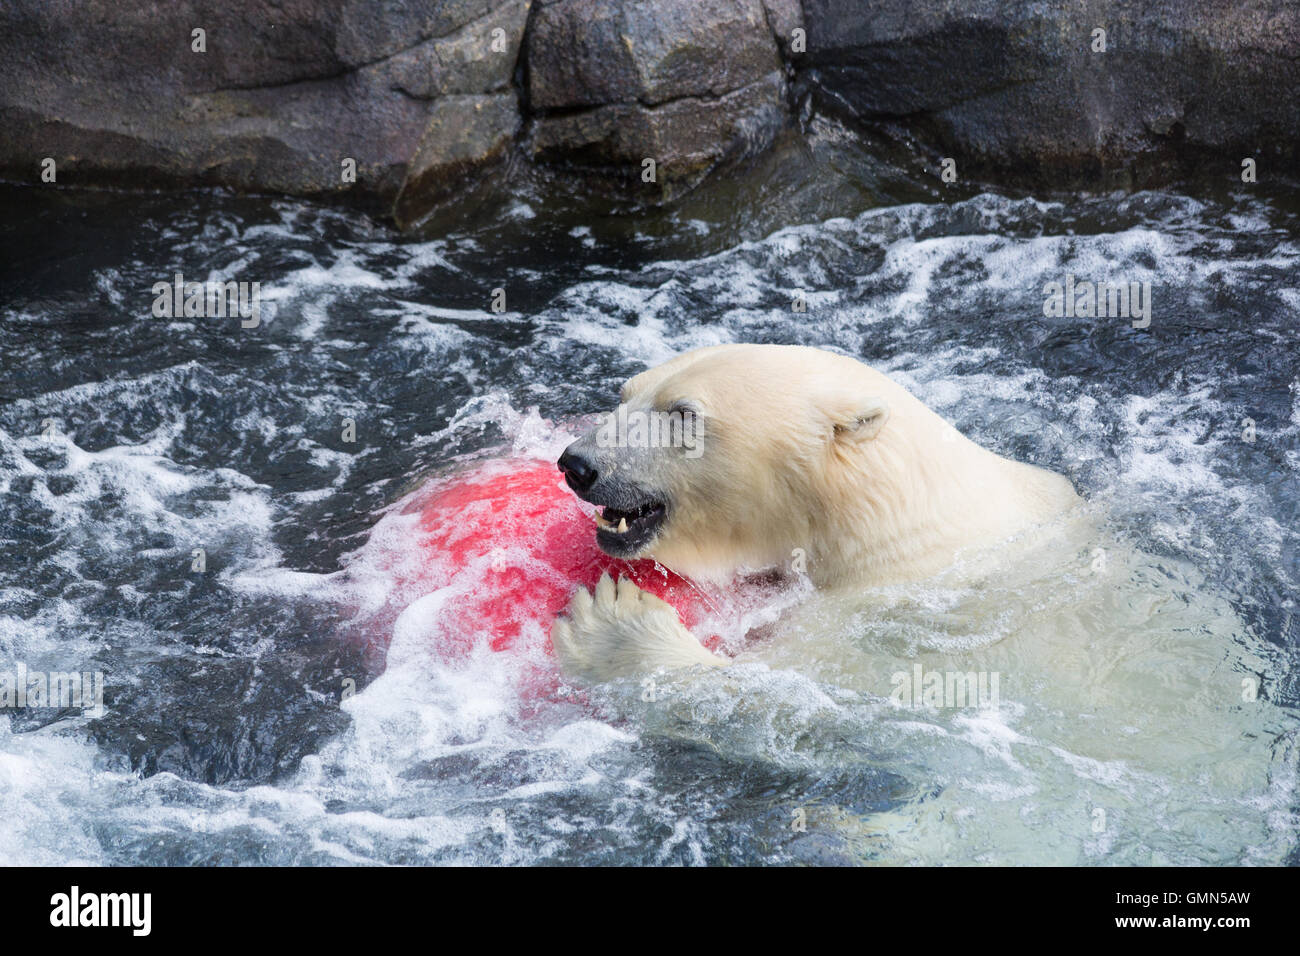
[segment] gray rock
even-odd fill
[[[393,55],[371,68],[381,82],[390,83],[393,88],[418,99],[429,99],[452,94],[471,94],[503,90],[510,86],[522,41],[529,5],[527,0],[508,0],[495,9],[451,34],[435,38]]]
[[[630,177],[647,157],[655,160],[660,185],[692,180],[726,157],[755,151],[769,142],[786,111],[782,60],[763,0],[556,0],[537,9],[527,42],[530,105],[538,115],[532,137],[533,156],[545,162],[620,168]]]
[[[595,106],[618,102],[635,102],[639,91],[639,81],[629,45],[622,39],[625,32],[622,6],[615,0],[560,0],[542,5],[534,12],[527,39],[526,54],[529,76],[528,93],[532,110],[538,112],[582,106]]]
[[[43,159],[56,160],[59,185],[223,185],[243,190],[365,199],[406,223],[507,156],[525,128],[529,155],[584,176],[613,174],[651,199],[672,195],[724,161],[763,149],[788,119],[788,80],[795,69],[858,117],[907,127],[914,140],[956,159],[962,178],[1025,179],[1048,185],[1162,171],[1197,158],[1235,171],[1246,154],[1280,165],[1300,150],[1300,5],[1285,0],[689,0],[0,0],[0,177],[38,183]],[[191,30],[206,30],[206,53],[191,51]],[[656,160],[656,183],[641,181],[644,159]],[[1106,29],[1106,52],[1091,49],[1096,28]],[[356,162],[357,181],[343,180],[344,160]],[[806,30],[806,53],[792,44],[799,29]]]
[[[446,97],[494,95],[494,103],[510,90],[530,6],[529,0],[240,0],[226,4],[196,0],[140,4],[109,0],[3,0],[0,14],[0,176],[35,182],[44,157],[56,160],[60,185],[215,185],[299,195],[350,194],[389,202],[402,190],[410,204],[438,174],[438,149],[430,144],[431,130],[447,134],[450,114],[473,117],[443,145],[448,167],[463,172],[498,157],[502,138],[513,136],[519,116],[491,106],[465,113],[463,104],[441,105]],[[205,30],[206,52],[193,52],[191,34],[196,27]],[[357,182],[344,182],[342,163],[356,161]],[[474,143],[484,148],[481,157],[469,155]],[[419,150],[419,169],[407,169]]]
[[[675,195],[721,161],[751,155],[765,148],[786,119],[782,99],[785,78],[777,71],[754,83],[717,98],[683,98],[650,108],[637,103],[620,103],[549,118],[538,125],[532,140],[534,155],[542,161],[572,160],[576,155],[592,167],[617,167],[623,170],[623,180],[631,182],[651,202]],[[646,159],[654,159],[656,179],[650,184],[641,176]]]
[[[792,49],[796,29],[805,29],[801,0],[764,0],[767,21],[786,59],[790,60],[800,57],[801,53]]]
[[[1084,0],[1068,3],[1024,3],[1013,0],[948,0],[938,3],[879,0],[868,7],[855,0],[803,0],[808,36],[807,63],[814,81],[864,119],[902,121],[969,170],[1011,173],[1050,184],[1130,166],[1135,159],[1155,169],[1160,163],[1194,159],[1236,168],[1247,151],[1272,148],[1293,156],[1300,137],[1300,99],[1279,93],[1300,87],[1300,7],[1285,0]],[[1106,52],[1093,51],[1094,29],[1106,30]]]
[[[447,96],[438,100],[418,149],[408,165],[406,176],[393,208],[394,219],[404,228],[412,225],[439,202],[492,162],[503,158],[520,124],[517,98],[513,92],[486,95]]]

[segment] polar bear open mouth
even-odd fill
[[[656,536],[666,517],[666,507],[665,502],[650,500],[630,510],[622,510],[607,506],[595,515],[597,527],[596,540],[601,549],[612,556],[625,557],[638,553],[651,543]]]

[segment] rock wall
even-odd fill
[[[802,0],[150,0],[0,0],[0,177],[39,183],[51,159],[59,185],[216,186],[308,196],[355,196],[382,202],[400,224],[408,224],[512,152],[586,176],[615,176],[652,201],[699,180],[719,164],[763,150],[791,116],[792,80],[864,122],[902,125],[925,146],[951,154],[965,170],[1056,184],[1145,161],[1159,162],[1226,151],[1296,158],[1300,129],[1300,6],[1287,0]]]
[[[529,106],[535,117],[530,142],[532,157],[544,162],[569,162],[639,173],[642,182],[670,184],[691,180],[728,157],[749,154],[766,147],[787,116],[786,72],[781,43],[802,20],[796,0],[549,0],[537,10],[527,40]]]
[[[206,184],[310,196],[355,192],[392,201],[408,212],[432,200],[467,172],[503,156],[521,123],[515,72],[531,4],[524,0],[1,0],[0,22],[0,175],[35,182],[44,158],[54,159],[57,182],[65,184],[183,185]]]
[[[943,3],[902,0],[803,0],[808,35],[807,76],[862,119],[903,122],[925,142],[953,156],[962,165],[1000,178],[1004,173],[1039,184],[1061,184],[1141,161],[1155,163],[1192,158],[1230,163],[1257,151],[1295,159],[1300,136],[1300,6],[1290,0],[1054,0],[952,0]]]

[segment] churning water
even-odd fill
[[[1296,862],[1300,623],[1295,601],[1300,490],[1300,217],[1294,192],[1203,189],[1043,201],[988,194],[943,198],[894,179],[825,128],[807,155],[794,149],[741,181],[715,184],[654,218],[591,212],[547,183],[521,182],[425,238],[397,238],[357,214],[290,202],[217,196],[85,196],[7,189],[0,280],[0,670],[103,672],[103,713],[33,707],[0,709],[0,861],[10,863],[540,863],[975,862],[1144,863]],[[971,585],[940,582],[874,594],[845,622],[813,619],[749,640],[723,634],[739,665],[720,674],[668,677],[652,702],[637,681],[541,701],[520,692],[521,659],[484,650],[450,663],[422,642],[421,607],[382,629],[357,624],[396,593],[389,574],[415,559],[399,505],[421,479],[462,461],[507,454],[556,455],[572,417],[608,407],[624,378],[687,347],[734,341],[802,343],[839,349],[881,367],[985,447],[1068,474],[1097,511],[1098,537]],[[154,283],[185,279],[260,282],[260,322],[151,314]],[[1045,314],[1045,285],[1067,281],[1150,283],[1151,320]],[[898,706],[896,677],[921,672],[996,674],[998,699],[980,706]],[[504,289],[505,312],[490,311],[493,289]]]

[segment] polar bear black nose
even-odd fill
[[[564,473],[567,482],[575,491],[582,492],[587,490],[596,482],[598,475],[596,468],[585,458],[575,453],[569,448],[564,451],[558,460],[558,466]]]

